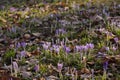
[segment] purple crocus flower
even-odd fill
[[[4,10],[5,8],[5,6],[3,5],[1,5],[0,8]]]
[[[13,64],[13,68],[15,72],[17,72],[19,68],[18,67],[17,61],[16,63],[15,61],[11,64]]]
[[[89,47],[85,45],[86,46],[82,46],[84,51],[86,51],[90,48]]]
[[[63,29],[59,29],[59,32],[62,34],[64,34],[66,31],[62,28]]]
[[[109,47],[105,47],[105,50],[108,51],[109,51]]]
[[[58,63],[57,66],[59,71],[61,71],[63,67],[63,63]]]
[[[26,55],[26,51],[21,51],[20,54],[21,57],[25,57]]]
[[[44,43],[43,45],[42,45],[45,50],[48,50],[49,46],[48,45]]]
[[[64,49],[66,53],[68,53],[72,50],[68,47],[64,46]]]
[[[53,50],[52,46],[49,50],[52,51],[53,51]]]
[[[58,45],[54,45],[52,46],[54,51],[58,53],[59,53],[60,49],[60,46]]]
[[[59,35],[59,30],[56,30],[55,34],[58,35]]]
[[[113,51],[116,51],[117,49],[114,45],[112,48]]]
[[[51,46],[54,48],[56,48],[60,46],[55,44]]]
[[[109,32],[108,36],[109,34],[109,36],[113,36],[113,33]]]
[[[106,54],[99,52],[98,53],[96,56],[97,58],[101,58],[106,57]]]
[[[53,49],[57,47],[59,47],[55,44],[53,44],[52,47]]]
[[[79,46],[80,45],[76,45],[75,50],[79,52],[80,51],[87,50],[87,47],[83,45]]]
[[[115,37],[114,40],[116,43],[120,41],[119,40],[118,37]]]
[[[76,45],[75,47],[75,51],[79,52],[79,47],[81,46]]]
[[[59,53],[60,52],[60,48],[58,46],[55,50],[56,53]]]
[[[51,46],[51,42],[47,42],[45,43],[49,46]]]
[[[56,32],[57,35],[64,34],[66,32],[63,28],[61,29],[57,29]]]
[[[21,42],[21,45],[24,49],[26,46],[26,42],[22,41],[24,42]]]
[[[108,69],[108,61],[105,61],[103,64],[103,69],[106,70]]]
[[[38,72],[40,69],[39,65],[35,65],[34,68],[35,72]]]
[[[20,48],[21,46],[22,45],[18,42],[16,45],[16,48]]]
[[[47,49],[51,46],[51,42],[44,42],[46,43],[42,43],[44,44],[42,45],[45,50],[49,50]]]
[[[93,49],[94,48],[94,44],[90,43],[85,45],[90,49]]]
[[[11,33],[12,32],[16,33],[16,27],[12,27],[11,29]]]
[[[17,11],[17,8],[13,7],[12,8],[11,6],[10,11],[13,12]]]
[[[79,50],[82,51],[83,51],[85,46],[83,45],[81,46],[79,46]]]

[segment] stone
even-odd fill
[[[24,38],[28,39],[32,36],[30,34],[24,34]]]
[[[35,36],[38,37],[42,34],[39,33],[31,33]]]

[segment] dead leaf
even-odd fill
[[[6,20],[2,17],[0,15],[0,20],[5,23],[8,21]]]
[[[90,74],[90,70],[86,68],[83,68],[81,71],[81,73],[85,73]]]
[[[93,65],[95,63],[93,62],[87,62],[88,64]]]
[[[0,76],[0,80],[21,80],[21,79],[14,77],[6,75],[5,75],[1,77]]]
[[[43,77],[38,80],[47,80]]]
[[[41,53],[37,50],[35,50],[32,52],[30,53],[35,56],[35,55],[39,55]]]

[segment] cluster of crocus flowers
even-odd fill
[[[44,42],[42,45],[42,46],[44,50],[48,50],[51,45],[51,42]]]
[[[44,50],[55,51],[57,53],[61,52],[60,51],[61,46],[56,44],[51,45],[51,42],[46,42],[42,44],[42,46]]]
[[[65,29],[61,28],[63,29],[57,29],[55,33],[56,35],[60,35],[66,33]]]
[[[106,35],[107,40],[114,38],[115,36],[113,33],[108,31],[104,28],[101,28],[96,31],[99,31],[101,33]],[[116,39],[117,41],[117,38]]]
[[[61,52],[60,51],[60,45],[52,45],[52,50],[53,50],[57,53]]]
[[[53,50],[57,53],[59,53],[62,48],[66,53],[70,53],[71,50],[70,47],[68,47],[64,45],[51,45],[53,46],[49,49],[51,50]]]
[[[82,45],[80,46],[76,46],[76,50],[79,51],[84,51],[88,50],[87,46]]]
[[[75,51],[79,52],[80,51],[86,51],[94,48],[94,44],[90,43],[85,44],[87,45],[79,45],[81,46],[77,45],[75,47]]]
[[[53,51],[57,53],[59,53],[62,48],[66,53],[70,53],[71,49],[70,47],[66,45],[62,42],[60,43],[62,44],[51,44],[51,42],[46,42],[42,44],[43,49],[46,50]],[[76,45],[74,50],[78,52],[82,51],[86,51],[85,52],[94,48],[94,44],[90,43],[85,44],[87,45]]]
[[[41,45],[43,46],[43,49],[48,50],[49,46],[46,44]]]
[[[103,48],[107,51],[112,51],[110,50],[115,51],[119,48],[118,47],[114,45],[110,47],[105,47]]]
[[[90,43],[85,45],[87,46],[88,49],[93,49],[94,48],[94,44]]]
[[[24,47],[22,48],[26,49],[25,48],[27,45],[25,41],[21,41],[23,42],[19,42],[16,44],[16,48]]]
[[[70,53],[71,50],[70,47],[64,46],[64,50],[66,53]]]

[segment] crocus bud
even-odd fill
[[[106,71],[108,68],[108,61],[105,61],[103,64],[103,69]]]
[[[21,42],[21,45],[24,49],[26,46],[26,42],[22,41],[24,42]]]
[[[63,63],[58,63],[57,66],[59,71],[61,72],[61,71],[63,67]]]
[[[39,65],[35,65],[34,68],[35,72],[38,72],[40,69]]]
[[[17,62],[14,61],[12,64],[13,64],[13,68],[14,70],[15,76],[17,76],[18,70],[19,70]]]
[[[21,51],[20,54],[21,58],[26,56],[26,51]]]
[[[18,70],[18,66],[17,61],[16,63],[14,60],[13,65],[14,70]]]

